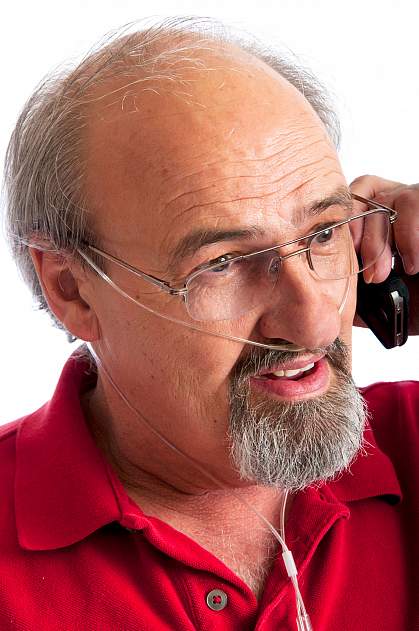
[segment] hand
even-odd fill
[[[367,175],[355,179],[350,186],[352,192],[376,201],[397,211],[399,216],[393,227],[393,232],[390,238],[390,246],[385,251],[375,265],[369,278],[373,282],[380,282],[384,280],[391,266],[391,250],[397,250],[400,259],[396,265],[396,271],[403,279],[409,289],[410,301],[409,335],[419,334],[419,184],[407,185],[373,176]],[[360,318],[356,318],[354,324],[361,325]]]

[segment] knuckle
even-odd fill
[[[396,200],[396,204],[402,206],[419,206],[419,189],[411,187],[407,188],[404,188],[397,196]]]
[[[364,183],[367,180],[372,180],[370,179],[376,177],[368,174],[364,174],[355,178],[351,183],[351,186]]]
[[[383,191],[379,191],[375,194],[374,199],[378,202],[384,203],[389,199],[390,195],[389,192]]]

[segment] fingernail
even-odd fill
[[[411,257],[407,255],[403,256],[403,265],[405,270],[407,274],[413,274],[415,270],[415,265]]]
[[[369,269],[365,269],[363,273],[364,277],[364,281],[368,284],[370,284],[374,275],[374,274],[373,270]]]

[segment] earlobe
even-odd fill
[[[72,335],[86,341],[96,341],[99,337],[99,327],[96,315],[90,304],[80,294],[81,284],[86,282],[85,276],[81,267],[75,262],[68,259],[62,253],[30,248],[31,257],[45,298],[51,311]]]

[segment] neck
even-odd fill
[[[279,529],[283,495],[280,489],[241,482],[234,471],[227,472],[225,465],[220,476],[216,467],[212,466],[211,473],[223,481],[221,488],[194,466],[191,461],[172,450],[142,424],[112,407],[109,398],[105,396],[99,384],[96,389],[85,394],[82,400],[82,405],[88,425],[96,443],[114,469],[129,496],[147,514],[156,516],[193,539],[220,559],[245,581],[258,596],[277,545],[271,533],[252,510],[249,505],[259,512],[274,526]],[[289,500],[285,511],[286,517],[290,507]]]

